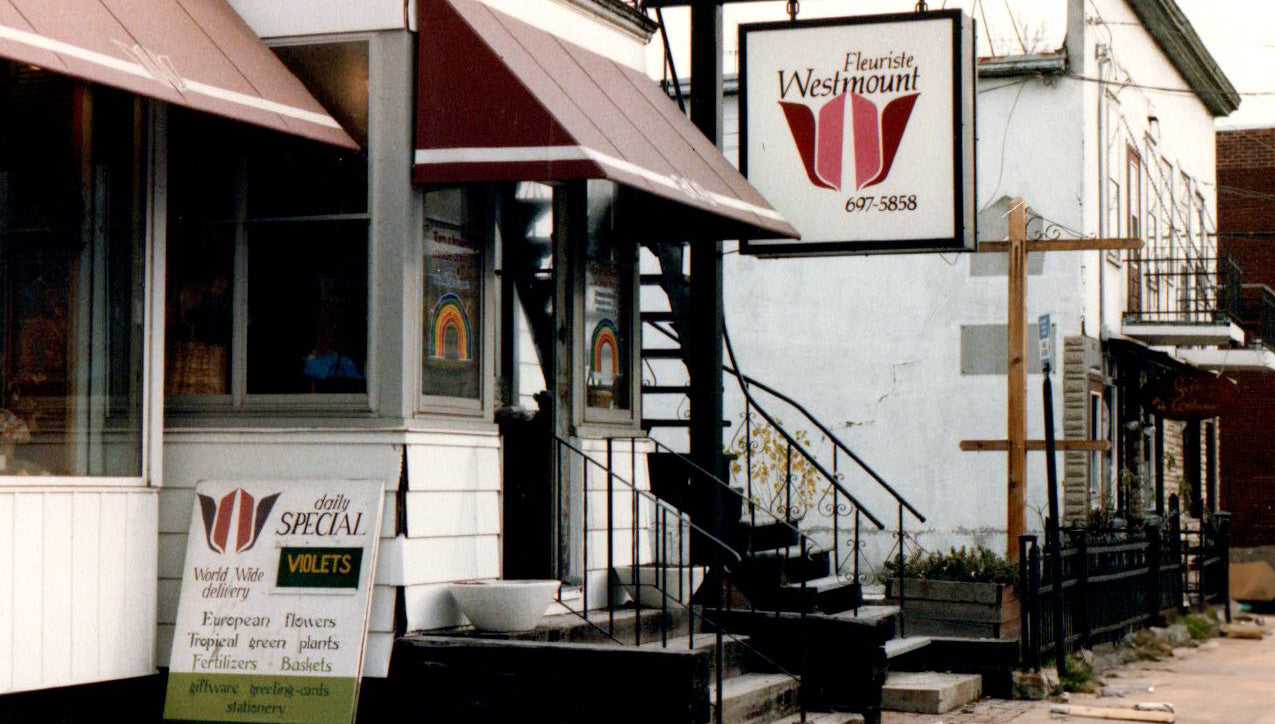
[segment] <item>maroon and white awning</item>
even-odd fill
[[[0,0],[0,57],[32,65],[175,104],[354,149],[358,145],[251,30],[224,0]]]
[[[414,178],[417,183],[451,183],[481,181],[547,181],[577,179],[607,179],[710,214],[728,222],[729,232],[797,238],[798,234],[672,103],[653,81],[634,70],[472,0],[421,0],[417,127]]]

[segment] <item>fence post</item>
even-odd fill
[[[1076,541],[1077,553],[1080,560],[1076,573],[1078,579],[1077,588],[1077,606],[1080,611],[1080,617],[1079,626],[1084,648],[1091,648],[1092,628],[1089,610],[1090,605],[1089,583],[1090,563],[1088,547],[1088,536],[1086,531],[1080,531],[1079,535],[1072,539]]]
[[[1218,581],[1219,593],[1225,609],[1225,621],[1231,624],[1232,618],[1229,591],[1229,537],[1230,513],[1220,511],[1214,514],[1218,521],[1217,554],[1219,559],[1218,566]]]
[[[1029,572],[1028,549],[1033,537],[1022,534],[1019,538],[1019,550],[1018,601],[1020,617],[1020,665],[1027,668],[1032,660],[1030,634],[1031,618],[1030,598],[1036,594],[1030,585]]]
[[[1147,525],[1146,530],[1148,542],[1148,565],[1150,572],[1150,593],[1148,603],[1148,616],[1150,622],[1155,622],[1159,615],[1160,609],[1160,579],[1161,557],[1161,540],[1159,523],[1157,519],[1155,522]]]
[[[1174,577],[1176,584],[1172,593],[1175,606],[1178,610],[1182,610],[1185,593],[1185,578],[1186,558],[1182,545],[1180,503],[1179,496],[1175,494],[1170,496],[1169,503],[1169,528],[1170,544],[1175,563],[1178,567],[1178,575]]]

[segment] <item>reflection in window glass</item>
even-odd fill
[[[616,186],[606,182],[591,182],[588,187],[588,239],[584,279],[585,371],[586,405],[591,408],[630,410],[631,338],[630,309],[632,301],[631,277],[633,266],[633,250],[631,242],[622,236],[616,222]]]
[[[366,221],[267,223],[249,229],[247,378],[248,394],[359,393],[366,392],[365,369],[367,342],[367,262]]]
[[[471,223],[467,224],[469,193],[456,189],[430,193],[426,203],[423,318],[423,392],[427,395],[474,399],[481,397],[482,312],[485,235]]]
[[[141,259],[144,234],[139,156],[142,136],[139,101],[129,95],[93,87],[30,66],[0,63],[0,475],[139,476],[142,468],[143,331]]]

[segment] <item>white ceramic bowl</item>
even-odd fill
[[[492,580],[488,581],[462,581],[449,584],[449,590],[464,614],[476,628],[486,631],[501,632],[518,632],[533,630],[544,615],[548,606],[554,599],[561,584],[556,580]]]

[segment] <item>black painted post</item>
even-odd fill
[[[1229,592],[1229,539],[1230,513],[1225,511],[1216,513],[1218,524],[1218,537],[1217,542],[1219,561],[1218,565],[1219,570],[1217,583],[1220,597],[1225,609],[1225,619],[1227,623],[1232,623],[1232,617]]]
[[[1063,573],[1058,494],[1052,387],[1050,373],[1050,360],[1042,355],[1043,384],[1042,388],[1045,430],[1047,487],[1049,514],[1047,535],[1053,554],[1051,558],[1051,577],[1053,581],[1052,611],[1056,666],[1060,677],[1066,675],[1065,642],[1065,624],[1063,612]]]
[[[691,416],[689,432],[691,458],[703,469],[719,479],[726,479],[723,451],[723,354],[722,343],[724,330],[722,244],[720,240],[699,238],[696,229],[686,229],[687,237],[694,239],[691,248],[689,369]],[[715,0],[691,0],[691,120],[706,137],[720,148],[721,142],[722,88],[722,39],[723,35],[722,6]],[[724,538],[724,492],[718,485],[706,485],[708,500],[704,529],[719,540]],[[713,585],[706,605],[719,607],[724,573],[720,551],[713,547],[709,580]]]
[[[1034,536],[1029,536],[1031,543],[1028,560],[1028,586],[1031,593],[1031,628],[1030,635],[1031,641],[1030,648],[1032,656],[1031,663],[1033,668],[1039,670],[1042,662],[1042,635],[1040,595],[1041,597],[1040,548],[1036,543]]]
[[[1084,648],[1091,648],[1092,630],[1092,625],[1090,613],[1089,576],[1089,558],[1087,533],[1082,531],[1077,538],[1077,547],[1080,564],[1077,569],[1078,582],[1077,589],[1078,607],[1081,613],[1080,618],[1080,629]]]
[[[1162,544],[1158,520],[1152,525],[1147,526],[1149,563],[1151,585],[1148,606],[1148,613],[1149,621],[1154,623],[1159,616],[1160,608],[1161,548]]]

